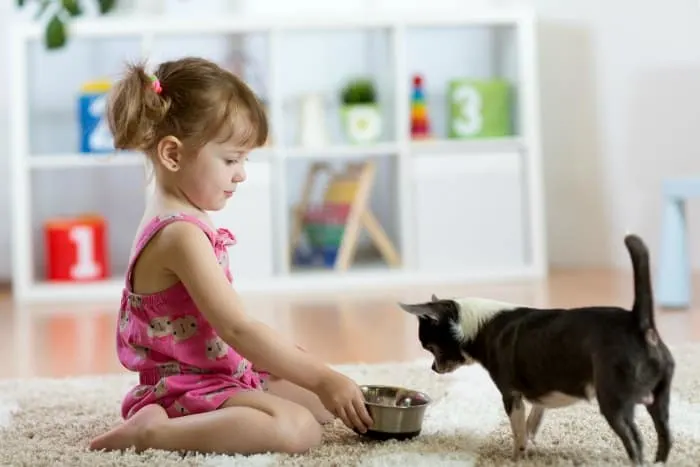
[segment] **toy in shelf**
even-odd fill
[[[300,102],[300,115],[299,142],[302,147],[313,148],[320,148],[328,146],[329,142],[329,136],[326,126],[325,105],[323,95],[319,93],[310,93],[301,97]]]
[[[382,132],[382,119],[380,109],[377,102],[375,86],[370,79],[356,79],[348,83],[341,91],[342,113],[344,128],[347,137],[354,143],[369,143],[378,140]]]
[[[455,79],[448,84],[448,137],[453,138],[503,137],[511,135],[510,85],[504,80]]]
[[[106,103],[107,95],[111,87],[111,82],[108,80],[97,80],[84,83],[81,87],[78,103],[79,108],[78,112],[80,120],[80,153],[110,153],[114,152],[114,147],[113,138],[108,126],[105,116]]]
[[[423,78],[419,75],[415,75],[413,78],[413,90],[411,100],[411,137],[414,139],[425,139],[430,137],[430,125],[427,107],[423,85]]]
[[[369,207],[369,201],[377,168],[373,162],[349,163],[342,172],[333,172],[327,164],[319,162],[313,164],[309,169],[299,205],[294,208],[291,242],[291,263],[310,265],[319,263],[339,271],[347,271],[355,254],[361,228],[365,228],[371,239],[386,263],[393,267],[400,266],[400,258],[395,248]],[[330,179],[326,188],[323,201],[320,205],[312,205],[310,198],[317,177],[325,172],[330,173]],[[304,233],[308,241],[309,251],[305,253],[300,245]]]
[[[44,224],[44,231],[46,258],[46,276],[49,281],[69,281],[74,282],[106,279],[109,271],[109,263],[107,231],[107,224],[105,219],[97,214],[87,214],[81,216],[66,218],[55,218],[47,220]]]

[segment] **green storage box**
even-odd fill
[[[456,79],[449,82],[448,89],[448,138],[487,138],[511,136],[511,87],[509,83],[503,80]]]

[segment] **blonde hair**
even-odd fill
[[[225,130],[224,142],[233,137],[241,147],[260,147],[266,142],[268,135],[268,125],[264,108],[251,89],[235,75],[209,60],[193,57],[188,57],[160,64],[154,74],[160,85],[160,90],[156,88],[143,63],[129,64],[126,73],[115,85],[111,91],[107,107],[107,118],[116,149],[139,150],[152,156],[160,140],[167,136],[174,136],[182,142],[186,150],[195,153]]]

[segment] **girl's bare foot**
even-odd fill
[[[165,411],[160,405],[153,404],[145,407],[139,411],[119,426],[99,436],[92,440],[89,446],[90,450],[103,450],[107,451],[118,450],[125,450],[135,446],[136,452],[141,452],[147,448],[144,439],[148,433],[154,426],[168,420],[168,417]]]

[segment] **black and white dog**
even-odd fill
[[[419,321],[418,336],[422,346],[434,356],[432,370],[438,373],[451,372],[463,365],[478,362],[486,369],[501,394],[505,410],[510,419],[514,442],[513,458],[518,461],[524,453],[528,442],[533,440],[541,422],[545,408],[564,407],[581,400],[597,399],[600,411],[622,442],[633,464],[643,463],[643,450],[641,438],[634,420],[635,404],[644,404],[653,420],[658,439],[656,462],[666,462],[672,445],[672,436],[669,429],[669,411],[670,393],[675,364],[672,354],[659,336],[654,319],[654,304],[649,267],[649,254],[645,243],[636,235],[627,235],[624,241],[632,260],[634,276],[634,302],[631,312],[619,307],[593,306],[570,309],[541,309],[476,298],[438,299],[434,294],[430,302],[399,305],[406,311],[417,316]],[[532,408],[526,421],[524,401],[531,402]]]

